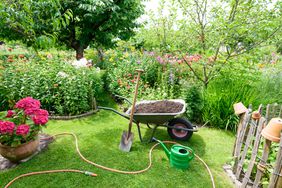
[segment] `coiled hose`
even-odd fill
[[[70,135],[74,137],[76,150],[81,159],[86,162],[92,165],[102,169],[117,173],[126,174],[137,174],[145,172],[151,168],[152,164],[152,151],[153,151],[155,147],[159,145],[159,143],[157,143],[151,147],[150,151],[149,152],[149,164],[145,169],[134,171],[126,171],[115,169],[101,165],[100,165],[89,160],[84,157],[81,153],[79,149],[77,136],[73,133],[59,133],[61,134],[57,134],[43,140],[47,140],[52,138],[56,138],[57,136],[66,135]],[[25,174],[18,176],[8,183],[5,187],[6,188],[10,186],[17,180],[24,177],[42,174],[54,173],[67,172],[80,173],[91,176],[95,177],[98,175],[96,174],[91,172],[78,170],[72,169],[63,169],[61,170],[53,170],[43,171],[33,172]],[[208,166],[199,156],[195,154],[196,158],[202,162],[206,168],[210,176],[211,181],[212,183],[212,187],[215,188],[215,186],[214,179],[210,170]],[[178,144],[177,142],[169,141],[162,141],[165,143],[174,144]]]

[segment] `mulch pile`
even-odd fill
[[[182,103],[165,100],[161,101],[158,101],[149,103],[145,103],[139,104],[136,106],[135,113],[175,113],[180,112],[183,108],[184,105]]]

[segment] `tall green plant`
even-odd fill
[[[235,68],[241,68],[235,65],[234,65],[228,69],[225,69],[216,79],[212,81],[204,92],[204,97],[203,120],[206,122],[215,127],[232,130],[235,131],[238,119],[234,113],[233,104],[242,101],[246,105],[252,104],[257,100],[257,96],[256,83],[260,78],[260,73],[254,69],[250,68],[248,70],[242,69],[242,70]],[[255,74],[251,73],[255,70]]]

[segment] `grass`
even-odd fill
[[[100,169],[82,161],[76,153],[73,139],[70,135],[63,137],[59,137],[56,141],[49,145],[49,148],[38,155],[28,162],[23,163],[12,169],[0,172],[0,187],[4,187],[7,183],[15,177],[21,174],[31,172],[54,169],[76,169],[87,170],[99,174],[96,178],[73,173],[65,173],[42,175],[27,177],[15,182],[12,187],[49,187],[66,187],[70,188],[81,187],[168,187],[211,187],[209,176],[204,166],[197,160],[193,160],[189,169],[185,171],[171,168],[169,166],[169,162],[162,148],[158,147],[153,153],[153,164],[151,169],[145,173],[137,175],[127,175],[114,173]],[[126,119],[107,111],[101,111],[90,117],[69,121],[50,121],[47,129],[43,131],[52,134],[64,132],[73,132],[79,137],[79,144],[82,154],[87,158],[99,164],[114,168],[125,170],[139,170],[145,168],[148,163],[148,151],[153,144],[142,144],[138,139],[137,133],[135,128],[133,128],[135,137],[131,152],[125,153],[119,150],[118,147],[122,131],[127,129],[128,122]],[[192,148],[210,167],[215,179],[216,186],[226,188],[233,187],[231,182],[222,169],[223,164],[230,159],[234,138],[230,133],[217,129],[201,128],[198,133],[194,134],[189,142],[183,142],[181,143]],[[170,140],[170,139],[165,129],[159,128],[156,133],[156,137],[161,140]],[[144,136],[150,136],[150,130],[145,126],[141,130]],[[115,106],[112,102],[106,106]]]

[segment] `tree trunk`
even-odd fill
[[[101,48],[99,48],[97,49],[99,58],[101,63],[104,61],[104,56],[103,49]]]
[[[79,45],[78,48],[74,49],[76,50],[76,59],[79,60],[84,57],[84,50],[83,46]]]
[[[86,49],[88,45],[87,44],[83,44],[79,41],[78,40],[74,40],[71,42],[71,46],[74,50],[75,48],[76,54],[76,59],[79,60],[82,58],[83,58],[84,54],[84,49]]]

